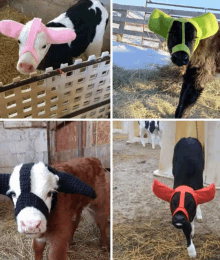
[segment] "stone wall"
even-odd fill
[[[28,163],[34,161],[42,161],[46,163],[48,162],[47,141],[47,132],[45,123],[39,122],[36,126],[36,122],[20,121],[0,121],[0,173],[11,173],[14,167],[15,166],[21,163]]]

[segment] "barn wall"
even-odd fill
[[[100,159],[106,168],[110,168],[110,122],[106,121],[94,121],[88,122],[83,121],[82,124],[82,155],[85,157],[96,157]],[[79,122],[72,122],[64,123],[55,130],[52,130],[51,135],[51,163],[67,161],[79,156],[78,146],[79,138]],[[54,126],[51,127],[54,129]]]
[[[27,163],[35,161],[42,161],[46,163],[48,162],[47,147],[47,134],[46,127],[45,123],[41,122],[32,122],[24,121],[26,122],[18,121],[0,121],[0,173],[11,173],[15,166],[21,163]]]
[[[46,23],[53,19],[59,15],[64,12],[70,7],[78,1],[74,0],[61,0],[63,1],[55,0],[27,0],[29,1],[23,0],[11,0],[11,6],[12,6],[19,11],[21,11],[28,15],[32,17],[37,17],[42,18],[43,22]],[[103,48],[102,52],[103,51],[110,51],[110,22],[109,22],[104,39]],[[106,8],[110,14],[110,4],[109,0],[100,0],[106,7]]]

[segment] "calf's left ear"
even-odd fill
[[[200,204],[211,201],[214,198],[215,194],[215,184],[213,183],[207,187],[197,190],[194,192],[196,200],[197,200],[197,204]]]
[[[171,188],[167,186],[159,181],[155,179],[154,178],[154,182],[152,188],[155,195],[161,199],[166,201],[169,202],[170,202],[173,195],[175,191]]]
[[[96,194],[94,190],[91,186],[87,184],[77,177],[68,173],[64,172],[60,172],[48,165],[48,170],[55,174],[59,177],[58,186],[58,191],[61,192],[73,194],[81,194],[91,198],[94,199],[96,198]]]
[[[66,28],[46,28],[47,40],[48,43],[53,44],[61,44],[68,43],[72,41],[76,38],[76,34],[72,29]]]
[[[6,195],[6,193],[9,189],[9,182],[11,174],[0,174],[0,194]]]

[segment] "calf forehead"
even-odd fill
[[[23,164],[19,164],[21,165],[16,166],[14,169],[10,178],[9,184],[10,190],[13,190],[18,196],[21,192],[20,185],[20,170]]]
[[[57,179],[54,174],[50,172],[44,163],[40,162],[39,162],[32,167],[31,174],[31,192],[35,193],[36,194],[45,190],[46,191],[50,189],[54,189],[57,188],[57,183],[56,181]]]

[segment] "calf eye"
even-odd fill
[[[45,45],[41,48],[45,49],[46,47],[46,45]]]
[[[51,197],[52,195],[52,191],[50,191],[49,193],[48,191],[47,197]]]
[[[22,43],[21,42],[18,38],[18,44]]]

